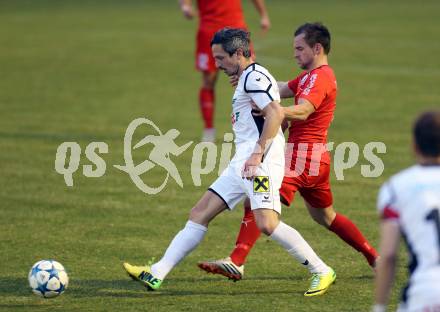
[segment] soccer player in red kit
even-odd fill
[[[214,115],[215,105],[215,94],[214,90],[217,79],[217,70],[214,59],[212,55],[210,44],[212,38],[216,31],[225,27],[240,28],[247,29],[240,0],[198,0],[197,3],[199,19],[199,25],[197,35],[196,60],[196,69],[202,72],[202,84],[199,93],[199,103],[200,109],[204,122],[204,128],[202,141],[211,142],[215,141]],[[260,21],[260,25],[263,31],[270,29],[270,20],[263,0],[252,0],[253,3],[261,17]],[[188,19],[192,19],[195,15],[192,4],[192,0],[180,0],[180,8],[184,15]]]
[[[295,193],[299,191],[312,218],[318,223],[336,234],[349,245],[364,255],[370,266],[374,267],[378,254],[365,238],[357,227],[350,219],[334,210],[331,190],[329,181],[330,167],[330,156],[325,147],[328,129],[333,118],[336,105],[337,86],[335,76],[332,69],[328,64],[327,56],[330,50],[330,34],[327,28],[319,23],[306,23],[298,28],[295,32],[294,45],[294,53],[297,63],[304,71],[296,78],[288,82],[278,82],[281,98],[294,98],[294,106],[284,107],[285,118],[290,122],[288,144],[286,155],[286,159],[291,159],[290,166],[285,165],[287,169],[280,191],[281,201],[289,206],[293,200]],[[260,235],[247,201],[245,201],[245,213],[235,247],[229,258],[198,263],[200,268],[211,273],[221,274],[235,280],[241,279],[244,271],[244,262],[253,245]]]

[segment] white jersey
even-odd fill
[[[232,101],[232,121],[235,138],[236,152],[229,165],[218,179],[208,188],[220,197],[228,208],[233,209],[245,196],[249,197],[252,209],[272,209],[281,214],[281,208],[279,192],[284,174],[284,150],[285,142],[281,127],[274,139],[266,147],[262,162],[257,169],[255,177],[251,181],[242,178],[242,171],[244,163],[251,155],[261,134],[265,118],[252,115],[252,104],[256,105],[260,109],[264,109],[269,103],[280,100],[279,91],[276,81],[265,68],[253,62],[245,69],[239,79]]]
[[[261,110],[273,101],[280,101],[280,97],[277,82],[267,69],[256,63],[252,63],[242,73],[239,79],[232,101],[232,125],[235,136],[236,152],[231,162],[242,162],[246,161],[254,150],[255,145],[261,134],[264,123],[264,117],[260,116],[254,116],[252,113],[252,102]],[[284,166],[284,145],[285,143],[284,136],[280,128],[272,143],[267,146],[264,157],[264,162],[271,163],[278,163]]]
[[[403,304],[409,311],[420,309],[427,303],[440,302],[440,166],[427,166],[415,165],[395,175],[386,183],[381,188],[378,200],[378,208],[382,218],[394,220],[399,223],[401,232],[406,242],[411,259],[409,266],[410,275],[408,285],[404,290],[402,298]]]

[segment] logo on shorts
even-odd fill
[[[268,176],[255,176],[253,182],[253,187],[254,193],[269,193],[269,181]]]
[[[263,198],[262,202],[265,203],[270,203],[273,201],[271,200],[269,195],[265,196],[267,195],[264,195]]]
[[[208,54],[204,53],[199,53],[197,57],[198,66],[200,70],[208,70],[209,66],[209,58]]]

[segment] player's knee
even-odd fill
[[[244,201],[244,208],[247,210],[251,210],[251,206],[250,201],[248,198]]]
[[[215,72],[211,73],[212,72],[204,72],[203,74],[202,85],[203,83],[203,88],[212,90],[215,88],[216,80],[217,77]]]
[[[319,224],[323,226],[326,226],[325,217],[324,219],[323,215],[319,214],[312,214],[311,216],[314,221]]]
[[[335,216],[335,212],[331,209],[326,208],[324,209],[317,209],[315,208],[313,212],[311,214],[312,219],[319,224],[327,228],[329,228],[333,221]]]
[[[256,220],[257,226],[261,232],[268,236],[270,236],[273,232],[275,229],[277,225],[278,224],[272,221],[273,220],[265,219],[258,219]]]
[[[201,87],[205,88],[203,89],[214,90],[215,86],[215,81],[204,80],[203,82],[203,86]]]

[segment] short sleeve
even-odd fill
[[[267,105],[275,100],[279,100],[279,94],[278,87],[272,83],[271,79],[268,76],[261,72],[256,71],[252,71],[247,74],[244,84],[244,91],[250,96],[252,100],[260,109],[264,109]]]
[[[325,74],[314,72],[311,76],[302,92],[299,94],[298,98],[302,98],[307,100],[312,103],[316,110],[318,108],[326,97],[329,83],[327,76]]]
[[[396,194],[394,191],[390,182],[386,182],[381,188],[379,192],[377,204],[377,208],[380,215],[382,219],[393,220],[393,219],[398,220],[399,218],[399,212],[396,205]]]

